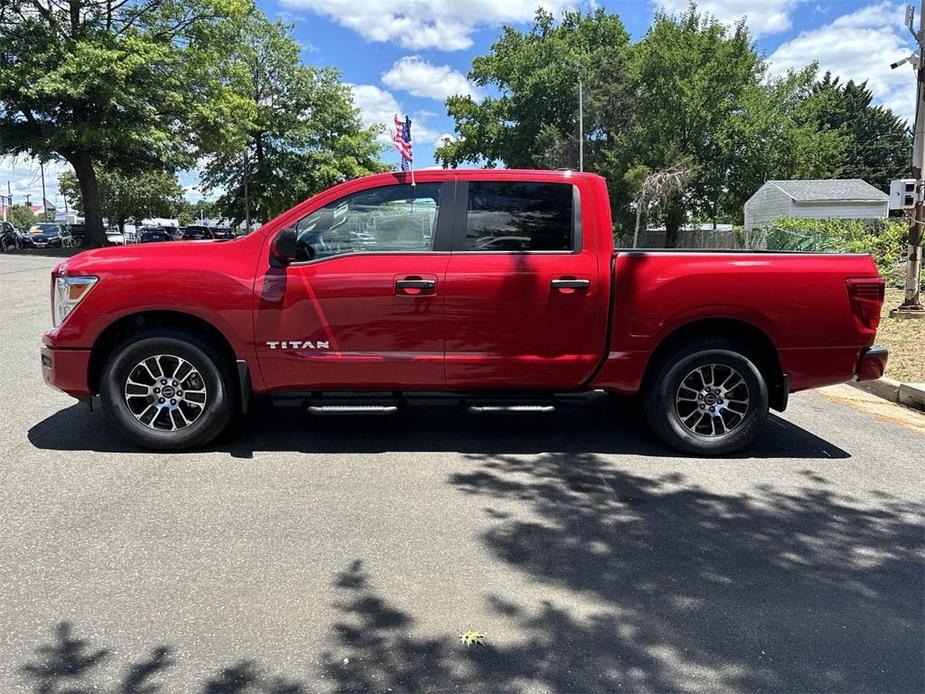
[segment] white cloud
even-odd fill
[[[743,16],[747,18],[747,24],[752,33],[758,36],[779,33],[791,28],[792,22],[790,13],[802,0],[700,0],[697,4],[698,11],[715,16],[720,22],[731,24],[740,20]],[[689,5],[689,0],[654,0],[654,4],[673,14],[685,11]]]
[[[456,0],[280,0],[283,5],[294,10],[310,11],[327,16],[336,22],[355,31],[369,41],[394,42],[411,49],[432,48],[447,50],[460,50],[472,46],[472,35],[479,27],[531,21],[539,4],[557,14],[567,8],[576,6],[577,0],[472,0],[464,3]]]
[[[468,81],[464,75],[447,65],[439,66],[434,65],[417,56],[405,56],[395,62],[391,68],[382,75],[382,83],[394,89],[408,92],[413,95],[443,101],[451,95],[467,95],[475,99],[480,98],[476,88]]]
[[[769,58],[771,75],[783,74],[789,69],[797,69],[817,60],[821,71],[830,71],[844,82],[852,79],[858,82],[866,81],[875,101],[892,109],[898,116],[913,120],[915,103],[915,74],[907,64],[891,71],[890,64],[912,53],[912,41],[903,21],[903,6],[886,1],[863,7],[854,12],[836,18],[832,23],[810,31],[806,31],[779,46]]]
[[[396,98],[388,91],[374,85],[350,85],[354,95],[354,104],[359,110],[362,123],[367,127],[374,125],[381,125],[386,129],[378,135],[377,139],[380,143],[391,146],[391,135],[395,114],[404,115],[406,112]],[[423,115],[416,117],[414,113],[410,113],[412,120],[412,141],[415,143],[434,140],[437,136],[437,131],[431,129],[426,125],[427,118]]]
[[[24,157],[5,157],[0,159],[0,194],[6,197],[8,181],[14,204],[24,204],[27,194],[32,204],[41,205],[42,197],[41,169],[38,161]],[[51,204],[64,206],[64,201],[58,191],[58,177],[61,172],[70,170],[70,166],[63,162],[52,161],[45,164],[45,185],[46,197]]]

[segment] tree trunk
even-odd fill
[[[684,211],[678,202],[672,202],[668,207],[665,220],[666,230],[665,248],[676,248],[679,241],[679,233],[684,220]]]
[[[72,165],[80,187],[88,247],[96,248],[108,245],[103,224],[99,195],[98,184],[92,159],[88,153],[84,151],[64,153],[65,159]]]

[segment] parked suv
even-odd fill
[[[31,226],[28,235],[30,241],[35,248],[63,248],[71,247],[75,245],[73,238],[65,225],[54,223],[39,223]]]
[[[215,238],[211,230],[205,226],[192,225],[186,227],[181,230],[180,240],[212,240]]]
[[[174,239],[166,229],[159,227],[142,227],[138,234],[138,242],[143,244],[147,243],[166,242],[173,241]]]
[[[0,221],[0,251],[6,252],[10,250],[18,249],[23,247],[21,234],[8,222]]]

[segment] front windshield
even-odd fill
[[[54,224],[35,224],[30,228],[30,232],[36,234],[58,233],[58,225]]]

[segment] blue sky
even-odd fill
[[[580,6],[578,0],[257,0],[266,15],[290,23],[306,64],[340,68],[344,80],[354,86],[355,100],[366,122],[387,125],[396,110],[412,116],[416,168],[432,166],[435,145],[442,136],[452,134],[452,121],[446,117],[443,99],[449,94],[471,92],[477,99],[479,92],[465,77],[474,56],[486,53],[504,23],[527,28],[539,3],[556,12]],[[862,0],[701,0],[697,6],[727,23],[745,16],[773,75],[815,61],[846,79],[867,80],[877,100],[910,120],[914,109],[914,75],[909,65],[891,71],[888,64],[911,53],[914,41],[903,25],[903,2]],[[684,11],[688,0],[582,0],[581,7],[586,12],[599,5],[620,16],[634,40],[641,38],[659,6],[670,12]],[[6,189],[6,180],[11,179],[17,203],[28,192],[36,202],[41,196],[37,165],[22,159],[15,162],[0,160],[0,187]],[[195,171],[180,176],[191,200],[201,196]],[[45,172],[48,197],[54,202],[57,192],[55,166]],[[383,154],[385,161],[397,162],[397,154],[389,147]]]

